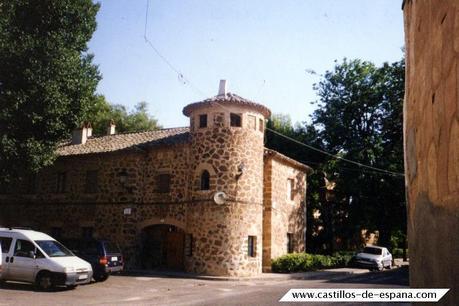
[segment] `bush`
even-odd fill
[[[403,249],[401,248],[393,248],[392,250],[392,254],[393,258],[403,258]],[[406,253],[407,257],[409,257],[409,253],[407,248]]]
[[[352,256],[351,254],[336,253],[332,256],[324,255],[320,255],[304,253],[291,253],[293,254],[288,254],[275,259],[272,262],[272,272],[288,272],[313,271],[319,269],[342,267],[347,266]]]

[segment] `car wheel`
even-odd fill
[[[65,287],[68,288],[66,289],[72,290],[76,288],[78,286],[76,285],[69,285]]]
[[[36,285],[39,290],[46,291],[50,290],[53,286],[52,281],[52,277],[51,273],[47,272],[41,272],[37,277],[36,281]]]
[[[98,282],[102,282],[108,279],[109,275],[110,274],[104,273],[100,274],[95,274],[94,277],[95,281]]]
[[[385,267],[390,270],[391,268],[392,270],[392,261],[389,261],[389,264]]]

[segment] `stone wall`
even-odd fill
[[[262,253],[262,217],[263,195],[263,158],[264,150],[263,139],[264,133],[252,125],[255,121],[249,121],[250,116],[246,108],[233,107],[216,111],[215,107],[197,109],[190,114],[191,138],[190,157],[193,174],[193,184],[191,192],[191,200],[193,207],[189,212],[187,216],[188,231],[195,237],[196,244],[195,255],[187,259],[189,271],[215,275],[247,276],[261,273]],[[210,190],[200,190],[200,176],[203,170],[207,170],[211,175]],[[241,114],[242,120],[242,127],[230,127],[230,112]],[[212,197],[218,191],[223,191],[227,196],[226,204],[218,205],[213,202]],[[248,256],[248,236],[255,236],[255,257]],[[200,114],[207,114],[208,122],[207,127],[199,128],[196,123]],[[252,114],[253,118],[259,119],[260,114]]]
[[[190,177],[188,153],[190,148],[184,145],[168,147],[160,147],[149,151],[134,153],[127,152],[87,155],[59,158],[53,167],[46,168],[36,178],[36,192],[29,193],[25,182],[14,188],[14,194],[0,194],[0,224],[8,226],[26,226],[46,232],[51,233],[53,228],[61,228],[63,238],[80,237],[84,227],[93,228],[95,237],[106,238],[119,243],[125,255],[128,268],[140,266],[140,235],[145,227],[163,222],[186,229],[186,215],[189,202],[187,201]],[[170,192],[162,193],[158,191],[157,176],[163,173],[171,174],[171,183]],[[91,193],[86,192],[86,174],[88,170],[97,170],[97,192]],[[56,192],[57,175],[62,172],[66,173],[66,184],[65,192]],[[127,173],[127,178],[125,182],[120,181],[120,173]],[[125,207],[132,211],[128,216],[124,214]]]
[[[263,271],[271,271],[271,260],[287,253],[288,233],[293,234],[293,252],[304,252],[305,248],[306,206],[305,208],[306,185],[306,173],[302,170],[296,169],[275,157],[265,158],[264,169],[264,200],[263,223]],[[294,184],[293,192],[294,196],[293,201],[290,197],[288,186],[288,179],[293,180]]]
[[[406,46],[406,87],[404,116],[405,120],[405,155],[408,208],[408,225],[410,261],[410,283],[411,287],[434,288],[451,288],[450,292],[440,301],[442,304],[457,305],[459,301],[459,137],[459,5],[458,0],[409,0],[404,3]]]
[[[27,181],[15,187],[12,194],[0,194],[0,224],[11,226],[27,226],[50,233],[55,228],[60,228],[64,238],[81,237],[83,227],[93,228],[94,236],[109,239],[119,243],[125,255],[127,268],[141,267],[141,237],[143,228],[156,224],[173,224],[193,236],[192,255],[185,257],[185,270],[212,275],[223,275],[246,276],[261,273],[262,223],[263,134],[254,130],[225,127],[218,127],[209,131],[211,135],[198,133],[194,139],[201,139],[193,144],[165,147],[157,147],[147,151],[126,152],[85,155],[59,158],[53,167],[46,168],[36,178],[36,192],[28,193]],[[97,192],[86,192],[86,171],[97,171]],[[208,169],[211,174],[210,190],[200,191],[199,176],[201,169]],[[158,178],[159,174],[171,174],[170,192],[163,193],[158,190]],[[220,206],[212,202],[215,191],[223,191],[229,195],[228,202]],[[56,192],[58,173],[66,173],[65,192]],[[248,236],[256,236],[255,257],[248,257]],[[238,166],[242,161],[245,165],[243,173],[238,177]],[[132,212],[128,215],[123,214],[125,207]],[[126,176],[125,181],[121,179],[122,174]]]
[[[262,271],[263,239],[263,206],[268,204],[273,222],[267,227],[274,240],[268,244],[274,257],[286,252],[286,233],[295,233],[296,251],[304,250],[304,238],[301,226],[304,222],[304,202],[305,175],[281,162],[270,160],[271,172],[269,201],[263,201],[264,159],[264,117],[243,107],[232,107],[231,111],[242,114],[242,127],[231,127],[228,112],[211,109],[201,109],[191,116],[191,143],[177,145],[159,146],[107,153],[76,155],[58,158],[54,166],[44,169],[35,180],[35,192],[30,192],[29,180],[25,180],[13,189],[11,194],[0,194],[0,224],[11,226],[29,226],[35,229],[50,233],[57,229],[61,229],[63,238],[81,237],[83,228],[92,228],[95,237],[106,238],[119,243],[125,256],[127,268],[142,267],[142,250],[147,227],[160,224],[173,225],[181,230],[192,243],[184,258],[184,267],[187,271],[212,275],[246,276],[255,275]],[[286,177],[294,178],[299,188],[294,201],[286,201]],[[195,127],[193,121],[203,111],[208,111],[209,125],[205,128]],[[201,190],[200,178],[204,169],[210,173],[210,190]],[[226,202],[219,205],[214,202],[213,197],[216,191],[223,191],[227,196]],[[97,188],[88,188],[87,172],[97,173]],[[170,175],[170,190],[160,190],[160,176]],[[65,172],[65,188],[59,191],[57,187],[58,176]],[[254,237],[254,254],[249,254],[249,236]]]

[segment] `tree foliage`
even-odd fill
[[[117,104],[114,105],[107,102],[103,95],[96,96],[92,105],[85,117],[86,121],[90,122],[93,128],[93,135],[104,135],[109,124],[113,120],[116,125],[117,132],[121,133],[128,132],[134,132],[150,130],[154,130],[161,127],[153,116],[149,115],[147,109],[149,105],[145,102],[140,102],[136,104],[133,111],[128,111],[125,106]]]
[[[100,5],[88,0],[44,0],[40,1],[18,0],[12,1],[0,0],[0,156],[0,179],[4,182],[24,171],[36,171],[53,162],[56,144],[61,140],[68,137],[72,129],[78,124],[91,103],[100,76],[97,68],[92,62],[93,56],[87,53],[87,44],[96,28],[96,15]]]
[[[383,64],[380,68],[367,61],[345,59],[340,63],[336,62],[333,70],[325,73],[319,83],[314,86],[319,98],[315,103],[317,107],[311,117],[311,123],[296,127],[279,126],[275,124],[276,118],[268,126],[298,140],[333,154],[371,166],[403,174],[402,107],[404,91],[404,61]],[[267,145],[312,166],[316,171],[308,178],[308,241],[307,246],[310,251],[327,251],[332,252],[335,247],[348,248],[356,247],[361,229],[378,230],[380,234],[380,243],[389,245],[391,236],[406,232],[404,181],[402,176],[386,174],[345,162],[294,144],[271,134],[267,139]],[[333,190],[327,190],[327,182],[336,184]],[[313,215],[314,211],[319,213],[319,217]]]

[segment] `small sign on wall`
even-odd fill
[[[125,215],[131,215],[132,211],[132,209],[130,208],[124,208],[123,213]]]

